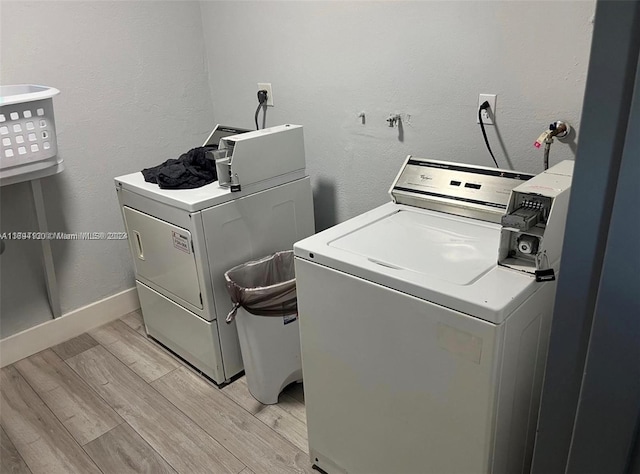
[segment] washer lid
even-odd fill
[[[503,267],[496,264],[501,226],[497,224],[393,203],[388,203],[296,243],[293,248],[297,257],[398,291],[496,324],[504,322],[506,318],[540,287],[532,275]]]
[[[370,262],[398,270],[405,270],[426,275],[460,285],[467,285],[471,283],[496,265],[499,236],[495,226],[467,219],[460,219],[445,215],[438,216],[404,210],[399,211],[369,224],[330,242],[329,246],[347,251],[367,258]]]

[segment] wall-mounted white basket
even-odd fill
[[[16,85],[0,86],[0,184],[6,184],[41,177],[62,171],[61,160],[57,158],[57,142],[52,98],[61,91],[51,87],[24,84]]]

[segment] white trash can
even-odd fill
[[[236,321],[248,388],[252,396],[263,404],[276,404],[280,393],[289,383],[302,381],[302,370],[295,279],[293,251],[283,251],[257,261],[246,263],[233,268],[226,272],[227,289],[235,306],[227,317],[227,322]]]

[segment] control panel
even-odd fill
[[[533,177],[533,175],[494,168],[419,158],[409,155],[391,188],[390,193],[394,202],[469,217],[500,223],[507,206],[512,189]]]
[[[225,137],[220,140],[218,150],[212,153],[215,159],[219,186],[228,187],[232,191],[240,191],[243,186],[251,186],[261,181],[289,174],[304,174],[305,162],[303,131],[302,126],[288,124]]]

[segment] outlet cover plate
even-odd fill
[[[274,105],[272,88],[271,83],[258,83],[257,85],[257,89],[258,91],[262,90],[266,90],[268,95],[267,98],[267,106],[269,106],[273,107]]]
[[[490,105],[490,108],[482,111],[483,123],[486,125],[495,125],[496,106],[496,102],[497,94],[480,94],[478,101],[478,109],[484,101],[488,101]],[[480,123],[477,117],[477,108],[476,110],[476,117],[477,123]]]

